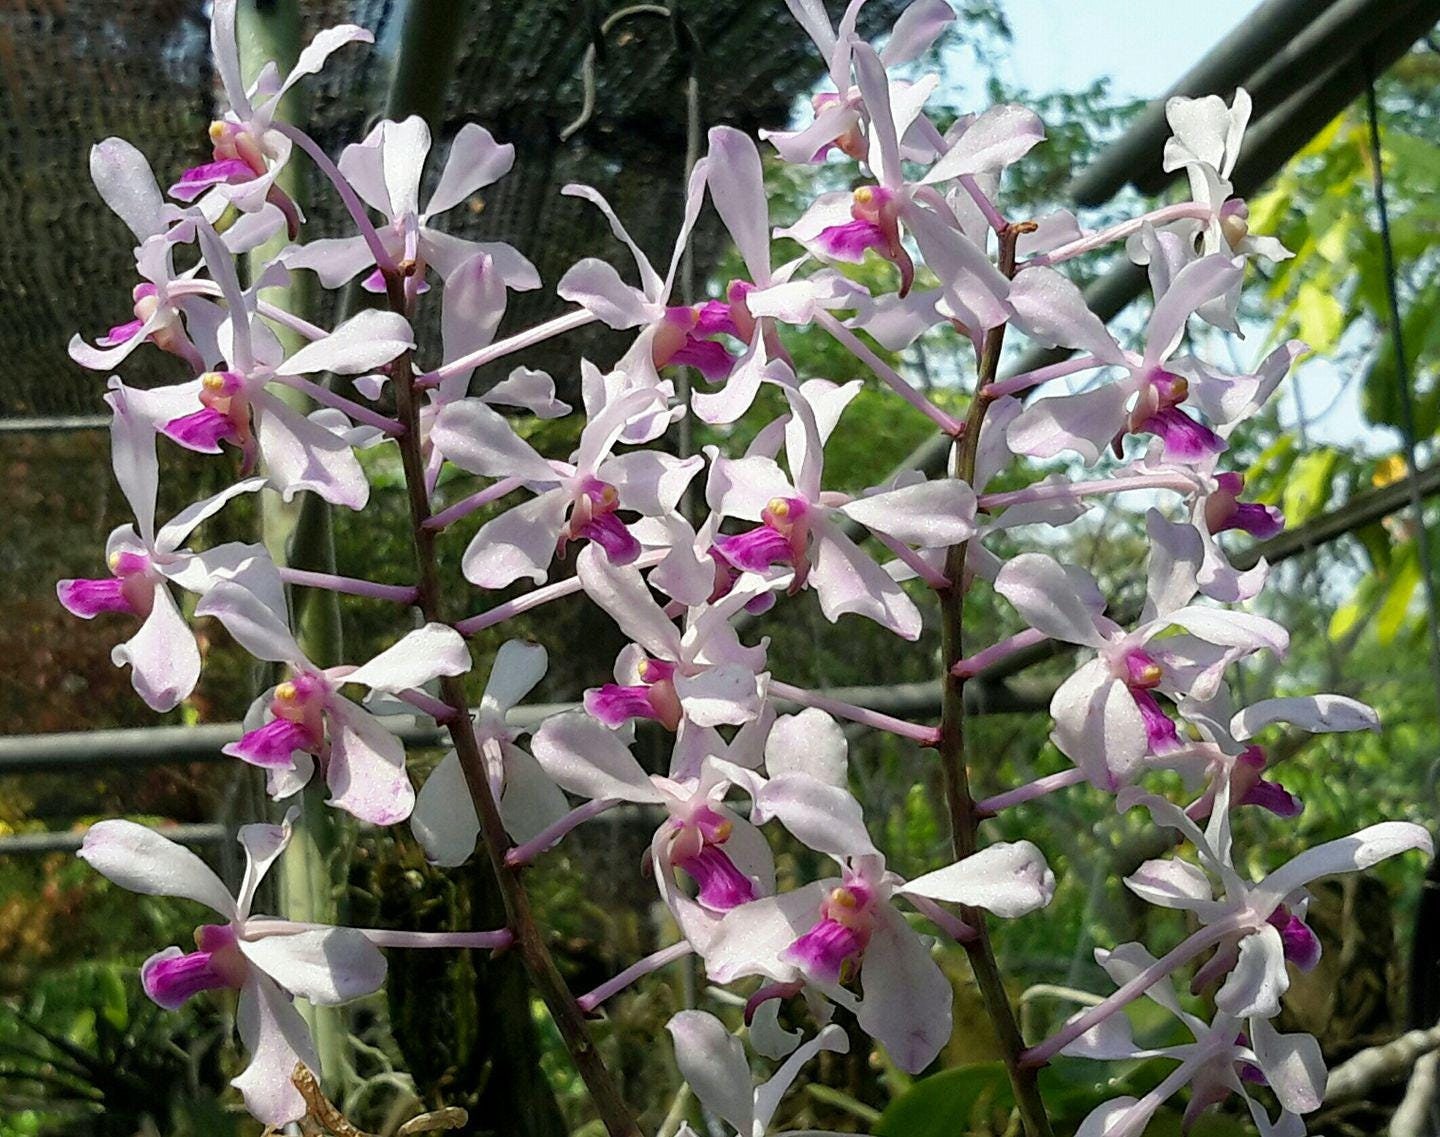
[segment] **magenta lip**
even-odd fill
[[[791,944],[784,952],[782,957],[794,963],[817,981],[834,984],[847,979],[860,966],[867,940],[855,929],[848,927],[823,916],[814,926]]]
[[[714,911],[727,911],[757,898],[754,883],[737,868],[726,853],[718,845],[706,843],[697,854],[679,860],[675,863],[697,883],[697,898],[702,905]]]

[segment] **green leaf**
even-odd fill
[[[1305,454],[1295,462],[1288,473],[1282,497],[1282,507],[1289,527],[1301,525],[1322,510],[1330,498],[1332,481],[1338,454],[1332,449],[1321,449]]]
[[[1420,582],[1420,566],[1413,542],[1396,559],[1398,571],[1394,575],[1377,615],[1375,623],[1377,638],[1382,645],[1391,643],[1404,624],[1412,598]]]

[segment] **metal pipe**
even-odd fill
[[[85,834],[77,832],[53,831],[19,834],[0,837],[0,856],[15,855],[36,855],[54,852],[74,852],[81,847]],[[185,846],[216,845],[223,843],[231,833],[226,826],[219,823],[191,823],[154,827],[155,831],[170,840]]]

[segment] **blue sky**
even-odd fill
[[[1004,73],[1025,87],[1038,92],[1083,88],[1100,76],[1112,76],[1117,94],[1150,98],[1160,94],[1253,10],[1257,0],[1208,0],[1200,5],[1166,0],[1005,0],[1004,8],[1014,33],[1014,51]]]
[[[1107,75],[1117,96],[1151,98],[1161,94],[1254,10],[1259,0],[1207,0],[1197,5],[1170,0],[1002,0],[1015,38],[1008,58],[999,65],[1001,76],[1037,93],[1082,89]],[[1393,432],[1366,426],[1358,402],[1358,384],[1345,385],[1344,378],[1327,360],[1313,359],[1302,365],[1281,390],[1281,418],[1292,426],[1303,412],[1309,423],[1311,440],[1361,446],[1378,453],[1395,448]],[[1252,363],[1250,346],[1264,343],[1266,328],[1247,328],[1249,339],[1239,350],[1240,361]]]

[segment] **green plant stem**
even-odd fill
[[[470,710],[462,682],[456,677],[441,679],[441,698],[455,711],[448,728],[480,820],[482,839],[504,903],[508,926],[516,936],[514,947],[553,1020],[602,1121],[611,1137],[641,1137],[641,1131],[592,1039],[586,1019],[556,967],[518,873],[504,864],[508,841],[470,721]],[[412,355],[408,352],[396,359],[392,375],[399,418],[408,428],[399,441],[410,509],[420,607],[427,621],[447,622],[435,549],[436,533],[424,524],[431,517],[421,452]],[[403,276],[387,274],[387,294],[393,310],[408,315]]]
[[[336,923],[334,874],[338,836],[335,811],[325,804],[327,793],[322,781],[307,786],[298,799],[301,814],[291,842],[279,865],[280,908],[287,918],[303,922]],[[265,543],[276,563],[314,571],[336,572],[330,507],[314,493],[303,494],[297,502],[288,505],[269,492],[262,497],[262,526]],[[298,0],[281,0],[267,5],[241,4],[237,14],[237,36],[246,75],[256,75],[266,62],[274,59],[283,71],[293,64],[300,50],[301,28]],[[304,589],[292,595],[297,640],[309,658],[324,667],[342,662],[343,650],[338,595],[321,590]],[[298,1004],[314,1036],[325,1092],[332,1097],[342,1097],[349,1068],[348,1032],[343,1007],[316,1007],[304,1001]],[[310,305],[308,282],[296,276],[277,302],[294,314],[304,316]],[[303,207],[307,195],[299,164],[293,162],[280,174],[279,185]],[[255,272],[289,242],[283,234],[249,254],[250,269]],[[295,90],[287,94],[280,112],[290,121],[305,122],[304,107]],[[276,393],[303,413],[310,409],[308,398],[293,390],[277,388]],[[273,327],[288,353],[306,343],[285,326]]]
[[[952,666],[964,657],[964,603],[971,579],[966,569],[968,546],[968,541],[949,548],[944,572],[951,585],[939,591],[942,617],[942,714],[938,749],[943,767],[953,855],[958,861],[977,852],[979,817],[970,788],[966,751],[964,688],[967,678],[953,674]],[[983,910],[962,906],[961,916],[978,934],[964,945],[985,1007],[997,1037],[1027,1137],[1051,1137],[1051,1127],[1038,1088],[1035,1071],[1021,1067],[1020,1058],[1025,1046],[989,938]],[[973,483],[980,431],[993,396],[986,391],[997,375],[1004,333],[1003,325],[987,332],[983,344],[974,395],[962,433],[953,451],[951,476],[968,484]],[[1016,271],[1016,244],[1026,225],[1008,225],[999,232],[1001,270],[1010,278]]]

